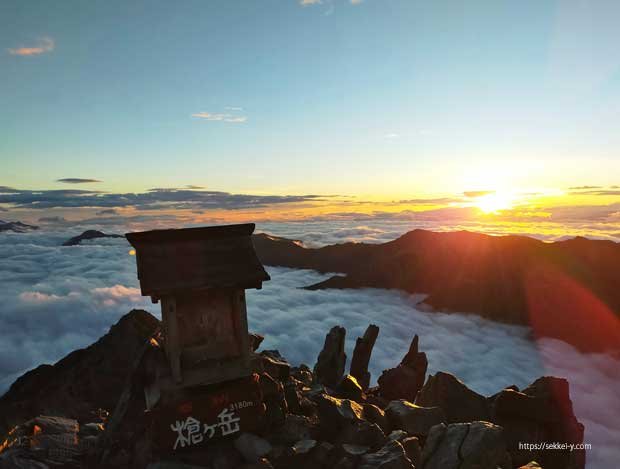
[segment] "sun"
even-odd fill
[[[497,192],[492,192],[476,198],[474,202],[474,206],[478,207],[481,211],[487,214],[496,213],[502,210],[506,210],[512,208],[514,199],[510,194]]]

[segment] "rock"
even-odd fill
[[[310,387],[313,381],[313,376],[311,370],[307,366],[302,364],[298,367],[292,368],[291,372],[293,377],[299,381],[305,386]]]
[[[239,468],[241,469],[273,469],[273,466],[268,459],[264,458],[261,458],[260,460],[254,463],[244,464],[244,465]]]
[[[291,445],[301,440],[309,440],[316,439],[317,435],[317,424],[307,417],[293,414],[288,414],[285,419],[284,424],[268,436],[271,442],[283,443]]]
[[[400,430],[394,430],[388,435],[388,439],[391,440],[397,441],[401,441],[409,436],[407,432],[399,429]]]
[[[401,443],[404,449],[407,456],[411,461],[414,466],[418,465],[421,459],[421,448],[419,440],[417,437],[409,437],[402,440]]]
[[[301,410],[301,400],[302,398],[298,388],[301,384],[296,379],[291,376],[289,376],[284,384],[284,393],[287,404],[288,410],[293,413],[298,414],[302,413]]]
[[[350,370],[350,374],[355,377],[363,390],[365,390],[369,387],[370,381],[370,375],[368,368],[373,348],[379,333],[379,327],[371,323],[366,330],[363,337],[359,337],[357,338],[351,361]]]
[[[424,386],[420,391],[415,401],[416,405],[427,407],[439,407],[444,411],[447,423],[465,423],[479,420],[484,421],[490,421],[490,413],[489,406],[485,397],[471,390],[459,380],[450,373],[439,372],[434,375],[429,376],[428,380]]]
[[[264,336],[260,334],[254,333],[249,333],[249,341],[250,349],[253,353],[254,352],[259,348],[261,344],[264,340]]]
[[[91,422],[93,417],[91,412],[97,409],[113,410],[124,388],[128,374],[133,370],[135,356],[159,327],[160,323],[153,315],[141,310],[133,310],[118,321],[108,332],[95,343],[86,348],[74,351],[53,365],[43,365],[22,375],[0,399],[0,441],[4,441],[9,429],[42,414],[49,414],[71,416],[80,421]]]
[[[363,420],[358,422],[349,422],[343,425],[339,430],[336,441],[340,443],[373,448],[377,448],[381,446],[385,443],[386,439],[385,435],[381,429],[375,424]]]
[[[8,449],[1,453],[0,454],[0,469],[50,469],[49,465],[31,458],[29,451],[22,449]]]
[[[284,381],[290,376],[290,364],[281,355],[277,350],[263,350],[260,354],[264,371],[274,378],[279,380]]]
[[[315,463],[315,467],[329,467],[333,459],[334,451],[335,446],[328,442],[323,441],[323,442],[318,443],[313,451],[312,458]]]
[[[552,443],[557,442],[573,444],[583,443],[584,426],[575,417],[570,399],[568,382],[564,379],[549,377],[541,377],[521,392],[505,389],[496,395],[492,404],[494,422],[504,427],[508,447],[515,465],[524,465],[531,461],[538,461],[546,469],[583,469],[585,465],[585,450],[539,450],[521,449],[518,443]]]
[[[297,454],[307,454],[312,450],[317,447],[318,443],[317,440],[309,439],[304,439],[306,440],[301,440],[295,443],[293,447],[293,451]]]
[[[366,454],[361,457],[358,469],[414,469],[414,467],[406,455],[403,446],[397,441],[390,441],[377,452]]]
[[[408,352],[398,366],[384,371],[378,380],[380,395],[388,400],[405,399],[413,402],[416,398],[418,392],[424,384],[428,364],[426,354],[418,351],[418,344],[419,340],[416,334],[413,339]]]
[[[344,348],[346,329],[340,326],[334,326],[326,336],[323,348],[318,357],[317,362],[314,368],[314,377],[317,382],[333,388],[339,383],[344,373],[346,361],[346,355],[344,352]]]
[[[251,433],[242,433],[234,442],[235,447],[241,454],[246,461],[252,463],[258,462],[261,458],[269,453],[272,448],[271,444],[266,440]]]
[[[160,460],[162,461],[153,462],[147,465],[145,469],[203,469],[206,467],[201,465],[187,464],[178,461]]]
[[[288,408],[284,392],[284,388],[280,381],[276,380],[266,373],[259,374],[259,384],[263,397],[263,401],[266,407],[265,416],[265,425],[267,429],[273,429],[280,426],[284,423],[288,412]]]
[[[354,376],[347,374],[342,379],[336,388],[336,392],[339,397],[356,401],[360,402],[363,398],[363,392],[362,388]]]
[[[527,464],[520,467],[519,469],[542,469],[542,468],[536,461],[532,461]]]
[[[508,469],[512,467],[510,457],[505,446],[502,427],[486,422],[473,422],[471,423],[457,423],[448,425],[440,424],[431,429],[422,453],[420,468],[425,469],[461,469],[465,468],[488,469]]]
[[[344,423],[360,421],[363,421],[363,407],[356,402],[348,399],[340,399],[324,394],[318,401],[318,408],[321,424],[328,428],[335,429],[342,427]]]
[[[393,429],[401,429],[414,436],[426,436],[433,426],[446,422],[446,418],[442,409],[438,407],[421,407],[404,400],[391,401],[385,412],[387,418]]]
[[[11,467],[34,468],[53,466],[61,466],[69,468],[78,468],[78,459],[82,457],[84,452],[78,441],[78,432],[79,426],[77,420],[53,416],[38,416],[14,428],[5,441],[0,444],[0,467]]]
[[[372,404],[364,403],[363,406],[363,418],[369,422],[377,424],[387,436],[391,430],[391,426],[386,415],[384,411],[378,407]]]
[[[80,438],[91,437],[96,437],[100,435],[104,431],[104,427],[101,423],[97,423],[91,422],[92,423],[87,423],[80,426],[79,434]]]

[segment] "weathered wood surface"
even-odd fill
[[[239,436],[241,432],[258,430],[261,426],[264,407],[257,374],[245,378],[210,386],[206,386],[183,392],[184,395],[177,400],[155,409],[152,413],[153,438],[158,450],[163,453],[183,451],[205,445],[215,439]]]
[[[137,233],[129,233],[125,236],[135,248],[138,267],[138,275],[143,295],[157,297],[181,291],[201,289],[234,287],[245,288],[261,288],[262,282],[270,279],[255,253],[251,235],[254,229],[254,224],[171,230],[159,230]]]

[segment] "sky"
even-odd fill
[[[615,238],[620,205],[620,57],[615,49],[620,41],[620,3],[614,0],[498,1],[326,0],[186,1],[182,2],[64,1],[59,3],[7,0],[0,5],[0,187],[0,216],[34,222],[43,217],[89,218],[106,208],[130,217],[149,209],[193,210],[218,220],[296,218],[342,213],[413,212],[478,208],[476,217],[502,214],[514,223],[525,220],[531,225],[579,206],[586,224],[599,223],[604,210],[611,225],[602,236],[596,229],[585,234]],[[197,193],[204,190],[226,195],[196,204]],[[466,195],[494,190],[483,199]]]

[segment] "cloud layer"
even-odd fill
[[[524,386],[540,375],[549,374],[568,377],[577,415],[586,426],[586,441],[594,446],[588,457],[590,469],[610,468],[617,457],[616,443],[620,438],[620,406],[616,393],[620,386],[620,359],[602,355],[582,354],[567,344],[554,340],[530,341],[528,328],[496,324],[472,315],[428,313],[416,309],[420,297],[379,289],[307,291],[297,288],[327,278],[313,271],[269,268],[272,279],[262,290],[247,293],[250,330],[266,334],[263,348],[277,348],[293,363],[304,362],[312,366],[330,327],[339,323],[347,328],[346,352],[350,358],[355,340],[371,322],[382,328],[370,365],[374,381],[385,368],[395,366],[405,353],[413,334],[419,334],[422,348],[429,356],[430,373],[440,370],[453,372],[478,392],[490,394],[510,384]],[[122,239],[98,239],[74,247],[60,247],[61,243],[75,233],[43,231],[23,234],[5,234],[0,237],[0,275],[2,308],[0,314],[0,389],[5,389],[20,373],[41,363],[54,362],[72,350],[90,344],[103,334],[122,315],[134,307],[146,309],[159,316],[159,306],[140,296],[135,269],[135,258],[128,255],[129,245]],[[314,225],[306,234],[323,232],[323,239],[371,238],[380,239],[390,236],[389,232],[371,227],[348,228],[325,223]],[[280,224],[281,233],[299,233],[301,226]]]
[[[324,196],[314,195],[269,195],[235,194],[227,192],[172,188],[155,188],[143,193],[107,193],[99,191],[80,189],[54,190],[22,190],[4,186],[0,188],[0,203],[9,204],[15,207],[32,209],[94,207],[108,208],[123,207],[131,207],[143,210],[170,209],[236,209],[268,206],[286,203],[302,202],[321,200]]]

